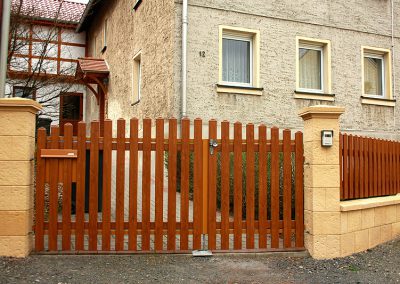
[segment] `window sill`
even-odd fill
[[[134,106],[140,103],[140,100],[135,101],[137,102],[131,103],[131,106]]]
[[[261,96],[263,93],[263,88],[249,87],[237,86],[225,85],[221,84],[217,84],[217,93],[226,93],[237,94],[254,95]]]
[[[104,46],[101,51],[101,53],[105,53],[106,49],[107,51],[107,46]]]
[[[395,106],[396,100],[393,99],[377,98],[365,96],[361,96],[361,102],[362,104],[373,105],[382,106],[393,107]]]
[[[295,90],[294,98],[297,99],[307,99],[312,100],[329,101],[334,102],[335,100],[335,94],[318,93]]]
[[[142,3],[142,0],[136,0],[136,3],[134,5],[133,10],[136,11],[141,3]]]

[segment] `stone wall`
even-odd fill
[[[361,46],[369,46],[391,49],[390,1],[381,1],[369,0],[360,2],[355,0],[325,1],[302,1],[300,6],[297,0],[272,1],[254,0],[250,1],[204,0],[192,0],[189,5],[188,58],[188,114],[190,118],[200,117],[206,120],[213,118],[244,122],[262,123],[295,129],[302,129],[301,119],[297,118],[297,111],[303,107],[323,103],[317,100],[301,99],[294,99],[294,91],[296,87],[296,36],[330,40],[332,48],[332,90],[335,95],[335,101],[331,104],[344,106],[348,110],[341,118],[341,130],[371,136],[380,136],[388,138],[399,138],[399,103],[394,107],[389,107],[361,104],[362,87]],[[219,55],[218,41],[219,25],[225,25],[259,30],[261,34],[261,66],[260,75],[261,85],[264,89],[262,96],[217,93]],[[175,50],[179,50],[181,44],[180,27],[182,1],[176,1],[176,9]],[[180,54],[175,52],[175,93],[180,90]],[[394,71],[396,78],[400,78],[400,65],[396,63]],[[400,19],[396,11],[395,27],[400,27]],[[400,45],[398,28],[395,37],[396,46]],[[400,81],[396,79],[395,90],[400,90]],[[400,57],[400,49],[396,48],[395,59]],[[199,57],[199,51],[205,51],[205,57]],[[399,5],[400,1],[396,0],[394,5]]]

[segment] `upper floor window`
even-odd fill
[[[107,39],[108,23],[108,19],[105,19],[104,23],[103,32],[103,45],[102,52],[104,53],[106,51],[107,47]]]
[[[220,26],[219,43],[219,81],[217,87],[217,92],[224,93],[235,93],[261,95],[263,89],[259,87],[260,82],[259,78],[260,62],[259,50],[260,46],[260,31],[241,28],[224,26]]]
[[[325,40],[321,40],[297,37],[297,74],[296,91],[299,92],[323,94],[331,94],[331,81],[330,58],[330,42]]]
[[[139,52],[138,54],[134,56],[133,60],[132,85],[132,100],[133,104],[135,104],[140,101],[141,97],[142,68],[141,57],[141,53]]]

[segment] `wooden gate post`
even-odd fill
[[[0,256],[15,257],[26,257],[32,249],[33,191],[33,169],[34,163],[35,141],[36,113],[43,107],[33,100],[17,98],[9,99],[0,99]]]
[[[305,210],[304,214],[305,226],[305,246],[313,258],[322,259],[339,257],[341,253],[341,225],[340,202],[340,175],[339,152],[339,116],[344,113],[344,108],[332,106],[321,105],[319,106],[313,106],[302,109],[298,114],[304,119],[304,153],[305,157],[304,176],[304,206]],[[322,146],[321,139],[321,134],[322,130],[333,130],[333,145],[329,147]]]

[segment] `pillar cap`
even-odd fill
[[[28,111],[35,114],[42,109],[42,107],[39,103],[35,101],[30,99],[20,98],[0,98],[0,111],[5,111],[9,110],[16,111]]]
[[[338,119],[339,116],[345,112],[345,108],[343,107],[327,105],[316,105],[314,106],[306,107],[302,109],[298,112],[298,115],[304,119],[302,120],[308,120],[312,118],[321,118],[334,119]]]

